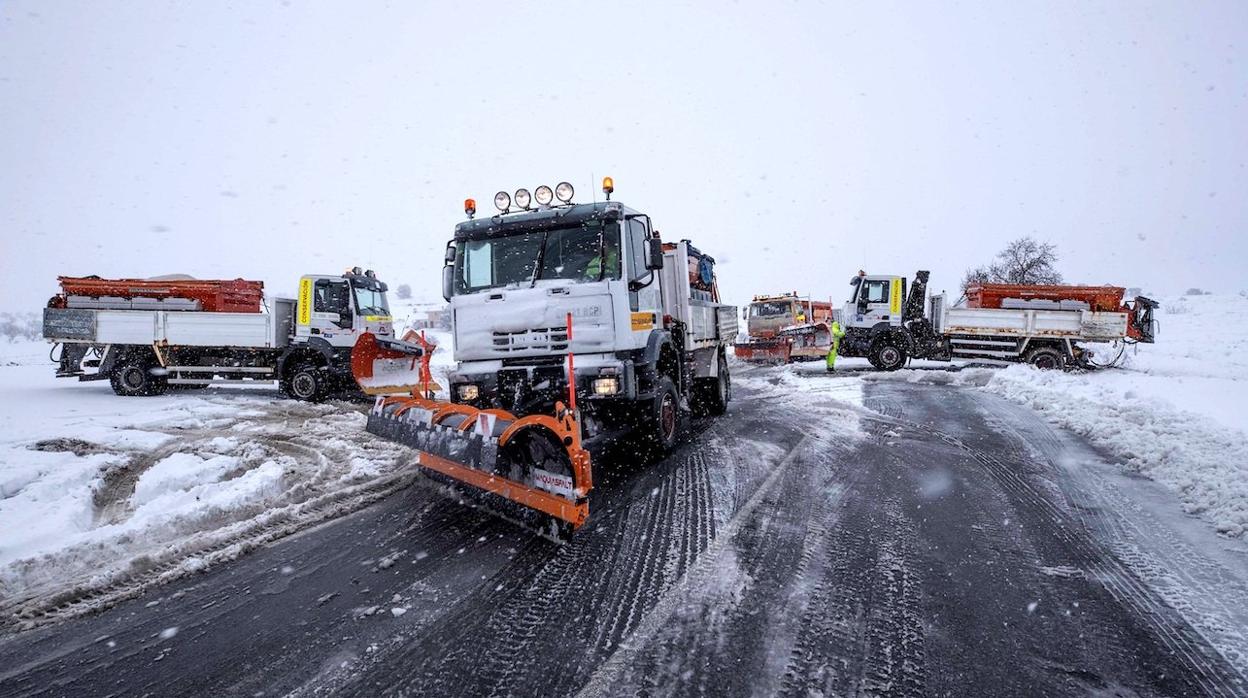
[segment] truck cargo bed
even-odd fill
[[[1040,337],[1101,342],[1118,340],[1126,336],[1128,316],[1125,312],[1097,312],[1086,310],[1007,309],[948,307],[942,294],[931,298],[931,316],[936,333],[946,335],[970,335],[992,337]]]
[[[99,310],[75,308],[44,308],[44,338],[55,342],[95,344],[146,345],[157,343],[179,346],[270,348],[279,347],[273,315],[265,313],[227,313],[129,310]]]

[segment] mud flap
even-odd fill
[[[589,452],[582,448],[580,427],[574,411],[558,402],[554,416],[534,415],[519,418],[503,410],[486,410],[419,397],[378,397],[370,413],[366,431],[415,449],[415,465],[481,495],[487,507],[552,538],[565,539],[589,518],[588,495],[592,482]]]

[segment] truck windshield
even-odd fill
[[[620,237],[618,224],[591,222],[583,225],[539,231],[529,231],[498,237],[460,242],[455,264],[456,293],[470,293],[484,289],[531,284],[537,279],[558,279],[581,282],[620,278]],[[539,260],[542,268],[534,276]]]
[[[359,287],[354,288],[356,304],[359,313],[363,315],[388,315],[389,312],[385,294],[377,290]]]
[[[791,304],[787,302],[764,302],[751,305],[751,312],[753,316],[760,317],[768,317],[782,315],[791,312]]]

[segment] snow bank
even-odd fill
[[[0,610],[7,612],[42,599],[84,596],[145,574],[182,574],[240,553],[264,539],[352,509],[350,500],[391,485],[408,471],[401,448],[365,433],[366,405],[354,403],[309,404],[280,399],[274,391],[213,389],[145,398],[117,398],[107,384],[55,379],[46,357],[47,344],[23,347],[13,344],[0,362],[0,547]]]
[[[1167,486],[1178,494],[1186,511],[1202,516],[1227,536],[1244,536],[1248,528],[1248,412],[1243,406],[1248,383],[1248,297],[1209,295],[1164,300],[1158,315],[1160,330],[1156,343],[1129,349],[1120,369],[1068,374],[1037,371],[1021,365],[993,373],[983,388],[1032,408],[1057,424],[1082,435],[1130,469]]]
[[[1242,431],[1217,424],[1203,415],[1182,410],[1157,397],[1124,389],[1114,381],[1099,381],[1096,376],[1041,371],[1017,365],[996,374],[984,389],[1030,407],[1055,423],[1087,438],[1092,444],[1108,452],[1125,467],[1166,485],[1178,494],[1186,511],[1208,519],[1220,533],[1239,537],[1248,531],[1248,439]]]

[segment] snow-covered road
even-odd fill
[[[1241,695],[1248,691],[1242,600],[1248,592],[1248,550],[1240,539],[1218,535],[1205,520],[1187,515],[1167,487],[1131,475],[1076,435],[1055,428],[1028,408],[978,388],[737,367],[738,396],[725,420],[697,424],[688,445],[648,468],[619,452],[603,464],[591,504],[594,520],[569,546],[555,546],[416,484],[364,509],[207,571],[157,587],[104,612],[0,638],[0,692],[7,695],[179,693],[264,694],[748,694]]]

